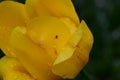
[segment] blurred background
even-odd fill
[[[84,19],[88,25],[92,32],[94,36],[94,45],[90,55],[90,60],[86,67],[84,69],[87,73],[88,76],[90,80],[120,80],[120,0],[73,0],[73,2],[77,12],[80,19],[80,20]],[[83,72],[81,72],[78,77],[81,77],[82,73]],[[85,77],[83,80],[87,80]],[[82,79],[77,79],[80,80]]]
[[[76,10],[80,19],[80,20],[84,19],[88,25],[92,32],[94,36],[94,43],[93,48],[90,55],[90,59],[87,65],[80,73],[75,79],[76,80],[120,80],[120,0],[72,0]],[[24,0],[16,0],[23,3],[24,3]],[[2,53],[1,50],[0,52]]]

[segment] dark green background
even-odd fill
[[[88,64],[85,68],[85,69],[88,73],[89,77],[90,75],[91,80],[120,80],[120,0],[73,0],[75,7],[80,19],[84,19],[87,23],[89,27],[93,33],[94,37],[94,45],[92,51],[90,55],[90,60]],[[85,78],[84,80],[86,80]]]
[[[88,25],[92,32],[94,36],[94,45],[90,55],[90,59],[89,62],[85,68],[80,73],[75,79],[76,80],[120,80],[120,0],[73,0],[74,5],[79,16],[80,20],[84,19]],[[16,1],[24,2],[24,0],[18,0]]]

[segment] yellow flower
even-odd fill
[[[41,80],[57,80],[61,78],[69,78],[71,79],[75,77],[79,72],[86,64],[88,61],[90,51],[92,47],[93,42],[93,38],[92,34],[83,20],[80,22],[73,6],[72,2],[69,0],[26,0],[26,3],[24,4],[12,1],[4,1],[0,3],[0,47],[4,52],[7,56],[17,58],[19,61],[25,68],[33,77],[34,79]]]

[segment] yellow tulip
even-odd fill
[[[66,78],[73,79],[87,63],[89,58],[89,54],[92,47],[93,42],[93,38],[92,34],[86,24],[83,20],[80,22],[73,6],[72,2],[69,0],[26,0],[26,3],[24,4],[12,1],[4,1],[0,3],[0,31],[1,29],[0,36],[0,47],[6,55],[13,59],[12,61],[16,61],[15,63],[13,62],[9,62],[8,58],[4,58],[1,62],[3,66],[3,67],[8,66],[3,64],[4,60],[10,64],[17,64],[21,66],[27,70],[24,72],[27,72],[32,76],[30,80],[58,80],[61,78]],[[5,74],[7,77],[7,73],[3,72],[10,68],[0,68],[2,71],[0,74]],[[13,80],[12,77],[9,77],[6,80],[11,80],[9,79]],[[30,76],[26,74],[27,78],[28,77]],[[23,79],[20,80],[25,80],[23,76]],[[17,73],[15,72],[13,71],[13,73]],[[22,73],[18,73],[16,74],[20,74]],[[18,61],[14,60],[17,59]]]

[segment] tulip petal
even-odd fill
[[[46,52],[43,48],[38,45],[35,44],[30,38],[25,35],[25,31],[26,32],[24,28],[17,27],[17,29],[16,27],[12,33],[10,40],[11,47],[16,55],[18,59],[23,65],[32,76],[37,80],[54,80],[58,79],[58,76],[54,75],[51,70],[51,66],[53,61],[52,60],[52,59]]]
[[[19,62],[16,58],[8,57],[9,56],[4,56],[4,57],[0,59],[0,80],[36,80],[31,77],[31,76]]]
[[[28,20],[29,20],[27,15],[26,12],[24,4],[18,3],[19,2],[9,1],[4,1],[0,3],[0,47],[4,52],[6,55],[10,56],[12,55],[13,57],[13,55],[10,50],[8,45],[9,45],[8,43],[10,34],[14,27],[19,26],[17,25],[22,26],[24,25],[25,26]]]
[[[78,25],[79,25],[79,20],[73,5],[71,0],[26,0],[26,4],[28,11],[29,14],[30,12],[30,15],[35,16],[36,13],[41,16],[42,15],[49,15],[59,17],[68,17],[69,18]]]
[[[43,45],[41,46],[45,48],[43,49],[46,49],[49,54],[54,58],[58,55],[56,54],[59,53],[62,47],[66,44],[68,40],[71,35],[70,31],[66,24],[62,21],[59,19],[55,17],[46,16],[42,16],[32,20],[28,26],[30,27],[27,27],[27,33],[30,38],[39,45]]]
[[[58,56],[54,63],[52,71],[57,75],[58,75],[64,78],[70,78],[70,79],[74,78],[85,65],[88,61],[89,55],[89,53],[92,47],[93,41],[93,37],[85,22],[83,21],[82,21],[77,31],[73,35],[68,42],[68,44],[66,44],[61,52]],[[70,45],[73,44],[72,46]],[[77,33],[79,34],[76,34]]]

